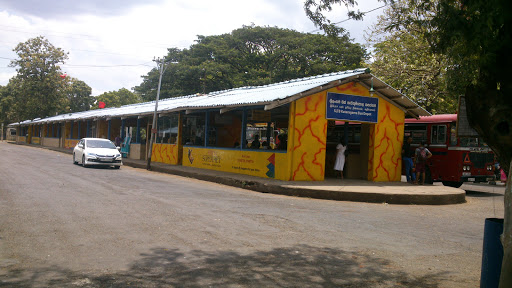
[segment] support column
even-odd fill
[[[270,144],[271,144],[270,140],[273,134],[272,128],[271,126],[271,122],[267,122],[266,138],[267,146],[270,150],[271,146]]]
[[[108,130],[107,135],[108,135],[107,137],[110,141],[111,139],[111,120],[108,120]]]
[[[69,139],[73,139],[74,121],[71,121],[70,128],[70,134]]]
[[[137,118],[137,123],[135,143],[139,143],[140,145],[141,140],[140,133],[140,129],[141,119],[139,118]]]
[[[121,135],[120,135],[123,142],[125,138],[125,119],[122,119],[121,122]]]
[[[245,148],[247,148],[246,145],[245,140],[246,142],[246,135],[247,117],[247,111],[245,107],[244,107],[242,111],[242,116],[241,135],[240,148],[241,150]]]
[[[206,111],[205,114],[205,134],[204,147],[207,147],[209,142],[209,129],[210,115],[210,111]]]

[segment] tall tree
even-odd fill
[[[418,11],[426,16],[419,18],[409,13],[395,13],[391,22],[390,29],[397,29],[412,24],[427,28],[424,34],[434,51],[445,53],[453,66],[447,72],[447,77],[454,82],[464,79],[466,103],[468,116],[471,125],[498,156],[507,171],[512,163],[512,106],[512,83],[509,78],[508,68],[512,66],[512,13],[512,2],[508,0],[490,0],[486,1],[468,0],[408,0],[407,5],[409,11]],[[505,192],[505,206],[504,229],[502,237],[504,252],[500,282],[500,287],[512,287],[512,177],[510,172]],[[325,7],[353,0],[319,0]],[[309,17],[319,25],[325,24],[325,18],[317,17]],[[315,0],[306,0],[306,9],[311,8],[307,3]],[[318,6],[322,12],[322,6]]]
[[[12,98],[9,93],[8,88],[9,90],[8,86],[0,86],[0,126],[2,122],[5,125],[9,124],[15,121],[11,121],[9,113],[12,100]]]
[[[125,88],[122,88],[117,91],[106,92],[96,97],[96,102],[103,102],[107,105],[104,107],[119,107],[125,105],[138,103],[142,102],[139,96]],[[97,105],[91,108],[94,109],[98,109]]]
[[[322,35],[302,33],[293,30],[274,27],[245,26],[227,34],[211,36],[199,36],[195,44],[186,49],[181,50],[176,48],[169,49],[166,60],[171,62],[163,76],[160,98],[164,98],[216,91],[245,86],[252,86],[268,84],[303,77],[351,69],[359,67],[366,57],[366,51],[361,45],[352,43],[347,32],[339,30],[336,35],[329,37]],[[153,70],[143,77],[143,82],[134,89],[145,101],[155,100],[159,73],[157,69]]]
[[[424,27],[410,23],[398,30],[389,31],[394,15],[407,13],[419,19],[430,16],[416,11],[408,11],[407,0],[398,0],[387,7],[371,30],[369,42],[374,43],[373,60],[369,65],[374,74],[396,88],[430,112],[434,114],[443,113],[455,113],[457,109],[458,96],[464,91],[460,81],[448,81],[447,75],[451,67],[448,56],[433,52],[425,36],[427,31]]]
[[[96,99],[91,95],[92,91],[91,87],[84,82],[75,78],[69,78],[66,87],[66,91],[65,91],[67,103],[65,112],[77,112],[90,110]]]
[[[51,116],[62,110],[62,101],[65,96],[64,87],[65,83],[60,76],[62,73],[59,64],[63,63],[69,57],[63,50],[52,45],[46,38],[40,36],[35,38],[30,39],[23,43],[18,44],[13,51],[18,55],[17,59],[11,61],[10,67],[16,67],[17,73],[12,85],[16,87],[14,96],[12,109],[16,117],[15,121]]]

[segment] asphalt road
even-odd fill
[[[0,142],[0,287],[479,287],[484,219],[490,217],[503,217],[503,192],[469,192],[466,204],[438,206],[370,204],[309,199],[266,194],[123,166],[120,170],[100,168],[84,168],[73,164],[71,155],[43,149]]]

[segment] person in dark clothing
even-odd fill
[[[255,135],[254,138],[254,140],[251,144],[251,149],[259,149],[261,145],[260,146],[259,135]]]
[[[412,159],[414,155],[414,153],[411,149],[410,145],[412,142],[412,138],[408,137],[405,142],[402,149],[402,157],[405,169],[406,178],[408,183],[415,183],[416,179],[416,176],[413,170],[414,165]]]

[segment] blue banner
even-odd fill
[[[326,118],[333,120],[354,121],[361,122],[378,123],[378,103],[379,99],[376,97],[368,97],[334,93],[327,93]]]

